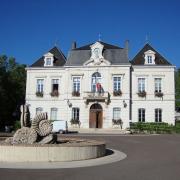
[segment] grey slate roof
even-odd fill
[[[104,49],[123,49],[123,48],[113,45],[105,43],[106,42],[98,41],[100,43],[103,45],[104,45]],[[76,50],[90,50],[91,48],[89,47],[95,43],[91,43],[91,44],[86,45],[79,48],[76,48]]]
[[[155,64],[158,65],[173,65],[161,55],[152,47],[147,43],[138,53],[133,59],[131,62],[132,65],[144,65],[144,60],[145,62],[144,56],[144,52],[149,51],[147,50],[151,50],[155,52],[156,53],[155,56]]]
[[[56,46],[54,47],[50,50],[48,52],[52,53],[54,56],[54,60],[53,65],[56,66],[64,66],[64,65],[66,62],[66,58],[62,52],[63,51],[59,50]],[[44,67],[44,58],[42,55],[42,57],[38,59],[35,63],[34,63],[29,67]]]
[[[104,58],[110,62],[112,66],[113,65],[126,64],[130,64],[128,58],[127,54],[127,50],[120,47],[105,43],[101,41],[99,41],[103,46],[104,44],[103,54]],[[91,50],[90,46],[95,43],[93,43],[74,49],[70,50],[68,54],[67,60],[65,66],[79,66],[83,65],[86,61],[90,59],[91,55]]]

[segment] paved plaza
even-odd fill
[[[76,136],[90,139],[105,140],[108,148],[115,149],[123,152],[128,155],[124,160],[114,163],[98,166],[78,168],[58,169],[35,170],[17,169],[0,169],[0,180],[8,180],[12,179],[23,180],[27,179],[36,180],[90,180],[156,180],[180,180],[180,135],[144,135],[131,135],[105,134],[107,135],[95,134],[92,135],[88,134],[78,134],[72,136]]]

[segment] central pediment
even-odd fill
[[[106,65],[110,65],[110,62],[108,60],[104,59],[103,55],[103,51],[104,45],[99,42],[98,42],[94,43],[94,44],[90,46],[91,50],[91,55],[90,59],[85,62],[84,65],[85,66],[95,66],[99,65],[101,66]]]

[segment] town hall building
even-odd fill
[[[158,52],[148,44],[143,47],[131,61],[128,56],[128,41],[125,42],[125,47],[121,47],[105,43],[106,42],[98,41],[81,47],[78,47],[74,41],[66,59],[62,51],[56,47],[53,48],[47,52],[39,59],[27,68],[26,99],[26,104],[29,105],[30,113],[32,119],[38,112],[47,112],[50,120],[66,120],[68,123],[68,127],[73,127],[77,126],[83,129],[92,128],[114,128],[117,124],[124,129],[128,127],[131,122],[166,122],[170,124],[174,124],[175,116],[175,90],[174,77],[175,67]]]

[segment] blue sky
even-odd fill
[[[31,64],[37,59],[50,49],[57,43],[57,45],[64,53],[66,55],[71,46],[72,41],[77,41],[77,45],[81,46],[98,40],[98,35],[100,32],[102,41],[123,47],[126,39],[130,40],[130,58],[134,57],[139,50],[143,47],[146,41],[146,36],[148,35],[150,44],[156,49],[172,63],[180,68],[180,4],[179,0],[150,0],[152,1],[143,0],[63,0],[0,0],[0,54],[4,54],[15,57],[19,63]]]

